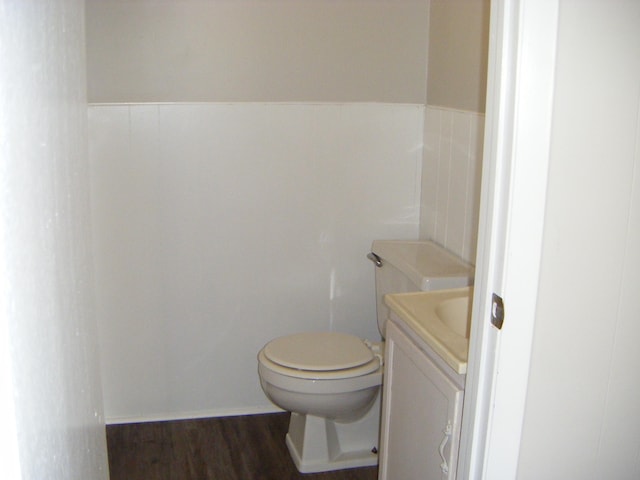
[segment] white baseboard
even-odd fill
[[[202,411],[143,415],[138,416],[106,417],[106,425],[112,425],[134,423],[157,422],[162,421],[185,420],[204,418],[262,414],[283,412],[284,411],[274,406],[258,406],[254,407],[250,407],[223,409],[217,409]]]

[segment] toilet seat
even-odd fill
[[[304,379],[338,379],[351,378],[369,374],[379,369],[382,363],[381,355],[373,352],[369,342],[364,341],[357,336],[335,332],[321,332],[319,333],[302,333],[280,337],[268,343],[259,354],[259,359],[263,366],[276,373],[292,377]]]

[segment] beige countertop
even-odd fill
[[[436,352],[456,373],[466,374],[468,357],[471,305],[473,294],[473,287],[465,287],[456,289],[386,295],[384,301],[395,314]]]

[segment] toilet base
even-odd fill
[[[378,465],[380,406],[380,393],[378,393],[371,407],[364,416],[357,420],[349,423],[342,423],[307,414],[292,413],[286,438],[286,444],[296,467],[302,474]]]

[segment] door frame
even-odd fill
[[[470,346],[459,463],[460,479],[512,479],[516,477],[528,381],[529,366],[533,336],[543,235],[553,107],[559,0],[494,0],[491,8],[487,110],[485,126],[482,190],[473,310],[473,325]],[[490,324],[493,292],[504,299],[505,320],[501,331]]]

